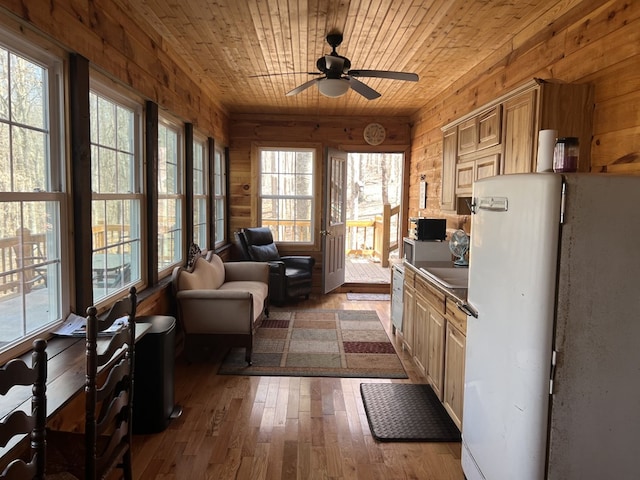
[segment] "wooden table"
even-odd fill
[[[84,337],[66,337],[54,336],[48,340],[46,352],[48,356],[47,371],[47,419],[50,419],[62,410],[71,400],[84,391],[86,376],[86,343]],[[8,414],[15,410],[21,410],[31,414],[32,385],[14,387],[5,395],[0,397],[0,419],[4,419]],[[0,465],[4,464],[2,457],[9,454],[11,450],[24,440],[28,439],[28,435],[21,438],[16,436],[4,448],[0,448]],[[136,342],[142,338],[151,327],[151,323],[136,323]],[[109,339],[105,337],[98,337],[98,351],[106,345]],[[19,357],[31,366],[31,351]]]

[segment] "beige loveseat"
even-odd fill
[[[242,346],[246,348],[246,360],[251,365],[251,357],[253,334],[265,314],[268,314],[268,292],[269,268],[267,264],[260,262],[224,262],[212,252],[208,252],[206,258],[197,253],[190,268],[176,267],[173,272],[172,285],[177,304],[178,319],[185,333],[185,350],[188,358],[192,358],[194,347],[210,340],[212,336],[222,337],[226,346]]]

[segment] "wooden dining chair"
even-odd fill
[[[47,472],[56,473],[67,472],[79,479],[104,479],[115,469],[121,469],[124,480],[132,480],[131,444],[132,432],[132,410],[136,297],[136,289],[132,286],[128,296],[115,303],[104,320],[98,319],[95,306],[87,308],[86,349],[85,423],[84,433],[79,433],[47,430]],[[104,331],[113,325],[115,321],[127,316],[128,324],[102,340]]]
[[[30,479],[43,480],[45,469],[45,442],[46,412],[47,342],[40,338],[33,343],[32,366],[30,367],[23,361],[19,359],[13,359],[0,369],[0,394],[4,396],[14,387],[21,386],[32,386],[31,412],[27,413],[21,410],[15,410],[0,423],[0,446],[4,448],[18,435],[24,436],[29,435],[31,447],[30,459],[16,458],[12,460],[0,474],[0,480],[25,480]],[[16,451],[21,450],[14,446]]]

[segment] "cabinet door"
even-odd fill
[[[403,323],[402,328],[403,346],[411,355],[413,346],[413,336],[415,313],[415,292],[414,287],[408,285],[405,280],[403,296]]]
[[[455,210],[455,186],[456,182],[455,177],[456,173],[457,151],[457,128],[453,127],[443,133],[443,159],[441,179],[441,209],[451,211]]]
[[[503,128],[504,159],[502,173],[506,174],[519,173],[528,173],[533,171],[534,131],[536,96],[536,91],[534,90],[519,95],[509,100],[504,103]]]
[[[445,355],[446,369],[444,381],[444,396],[443,401],[444,405],[451,417],[459,428],[462,428],[464,384],[466,337],[452,324],[447,321],[446,332],[446,340]]]
[[[467,161],[456,164],[456,182],[455,193],[459,196],[470,196],[472,192],[472,188],[475,172],[475,161]]]
[[[464,155],[476,151],[478,142],[478,118],[474,117],[462,123],[458,127],[458,155]]]
[[[391,309],[392,331],[395,335],[396,330],[402,331],[403,303],[403,288],[404,278],[403,273],[393,268],[391,292]]]
[[[499,144],[501,139],[501,106],[498,105],[487,111],[481,114],[478,120],[478,149],[481,149],[493,146]]]
[[[498,175],[499,171],[500,155],[496,154],[479,159],[475,160],[474,181],[484,178],[493,176]]]
[[[421,374],[426,377],[429,359],[428,354],[429,330],[429,306],[425,298],[416,290],[415,297],[415,311],[414,338],[413,359]]]
[[[433,309],[428,309],[428,345],[427,374],[427,378],[438,398],[442,401],[443,397],[445,349],[445,335],[446,323],[444,317],[438,313]]]

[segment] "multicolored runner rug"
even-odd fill
[[[289,376],[319,376],[365,378],[408,378],[400,360],[375,311],[353,310],[303,310],[299,311],[271,311],[270,315],[257,330],[253,343],[252,366],[247,366],[244,348],[232,349],[223,361],[218,373],[236,375]]]

